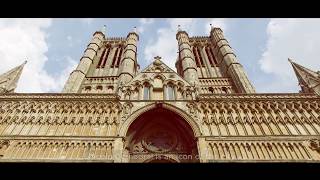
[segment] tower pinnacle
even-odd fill
[[[294,62],[289,58],[288,59],[288,60],[291,64],[297,77],[300,87],[301,85],[302,91],[302,92],[311,93],[315,93],[319,95],[320,95],[320,78],[319,74],[313,71],[298,64]]]
[[[26,61],[25,60],[22,64],[12,69],[5,73],[0,75],[0,93],[10,93],[14,92],[14,91],[17,86],[18,81],[20,77],[25,64],[28,62]]]
[[[181,27],[182,26],[178,25],[178,29],[177,30],[178,32],[181,31]]]

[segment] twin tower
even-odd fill
[[[242,66],[237,59],[233,51],[220,28],[212,28],[210,32],[210,36],[189,37],[188,33],[179,28],[176,36],[178,48],[178,56],[175,63],[177,71],[175,73],[177,77],[182,78],[186,86],[195,88],[196,94],[207,94],[211,93],[215,94],[230,93],[255,93],[255,89],[250,82]],[[148,75],[138,76],[142,73],[147,73],[146,69],[151,68],[150,66],[155,66],[159,65],[171,70],[170,68],[163,64],[160,57],[155,57],[156,61],[144,70],[140,71],[137,59],[137,44],[139,40],[139,35],[135,32],[129,32],[127,37],[109,37],[101,31],[93,33],[93,37],[86,49],[76,69],[72,71],[63,89],[63,93],[113,93],[118,94],[123,87],[129,86],[131,81],[138,78],[143,82],[143,78]],[[155,67],[153,72],[160,75],[165,71],[160,71]],[[152,84],[149,86],[157,86]],[[169,76],[174,78],[174,75]]]

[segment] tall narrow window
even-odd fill
[[[174,86],[172,84],[168,84],[167,87],[167,100],[174,100],[175,98],[174,90]]]
[[[119,53],[117,62],[115,67],[119,67],[119,66],[121,59],[123,49],[122,45],[120,48],[120,52]]]
[[[214,54],[212,50],[213,49],[209,47],[210,53],[211,53],[211,57],[212,57],[215,64],[218,65],[217,60],[215,58]]]
[[[115,64],[115,62],[117,59],[119,47],[118,47],[115,52],[112,63],[111,67],[114,68]]]
[[[100,68],[102,62],[104,58],[105,53],[107,49],[106,47],[103,51],[103,52],[97,65],[97,68]]]
[[[199,58],[200,64],[200,66],[205,67],[202,57],[201,53],[200,52],[199,47],[196,47],[196,50]]]
[[[179,58],[178,61],[178,74],[182,76],[183,76],[183,70],[182,65],[182,61],[180,52],[178,52],[179,57],[177,58]]]
[[[195,47],[193,47],[193,53],[195,57],[197,67],[200,67],[198,55],[196,51]]]
[[[147,84],[145,84],[144,89],[143,99],[145,100],[149,100],[150,98],[150,86]]]
[[[215,65],[213,61],[212,57],[209,51],[208,52],[209,47],[206,47],[205,50],[208,58],[211,66],[215,66]]]
[[[103,68],[104,68],[106,63],[108,59],[108,57],[110,53],[111,47],[109,46],[107,47],[108,49],[107,53],[103,60],[102,67]]]

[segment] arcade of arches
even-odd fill
[[[139,116],[129,127],[126,137],[126,150],[128,151],[130,159],[129,162],[148,162],[152,163],[155,162],[159,163],[164,162],[199,162],[198,153],[196,140],[193,132],[191,128],[184,119],[172,111],[159,107],[148,111]]]

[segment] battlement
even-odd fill
[[[124,37],[108,37],[107,36],[106,41],[126,41],[126,38]]]
[[[207,36],[194,36],[189,38],[190,43],[197,42],[204,42],[202,43],[207,42],[211,39]]]

